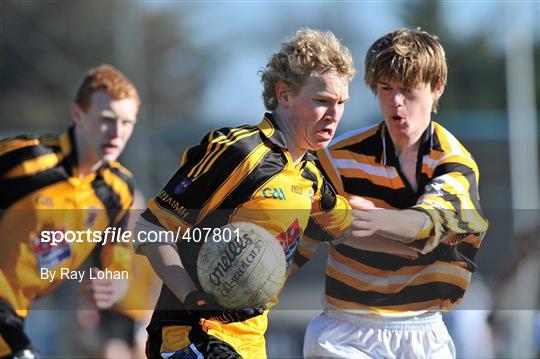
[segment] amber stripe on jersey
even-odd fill
[[[188,178],[196,178],[207,171],[215,161],[227,148],[229,146],[246,137],[257,133],[257,129],[250,126],[252,128],[248,129],[242,127],[234,129],[231,129],[229,134],[225,136],[224,135],[216,137],[210,141],[205,157],[201,160],[199,164],[192,169],[188,175]]]

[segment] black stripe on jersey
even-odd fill
[[[258,132],[257,128],[250,126],[243,126],[236,128],[225,128],[218,130],[214,131],[215,136],[213,138],[214,141],[217,138],[225,135],[225,138],[215,142],[210,143],[210,150],[207,155],[203,156],[204,160],[196,165],[190,172],[192,172],[195,178],[203,174],[209,170],[208,166],[211,162],[215,161],[225,146],[230,146],[231,142],[235,142],[239,136],[244,136]],[[194,175],[199,173],[199,175]]]
[[[477,179],[475,174],[472,168],[460,163],[453,162],[449,163],[445,163],[438,166],[435,170],[433,176],[435,177],[440,176],[447,173],[456,172],[463,174],[469,183],[469,190],[470,198],[474,205],[477,210],[481,213],[481,209],[480,204],[478,200],[478,196]]]
[[[462,242],[457,245],[457,250],[463,255],[472,261],[473,260],[475,259],[478,249],[473,245],[469,243],[466,242]]]
[[[410,207],[416,204],[417,196],[406,187],[395,189],[374,184],[369,179],[357,178],[352,178],[342,177],[342,180],[345,192],[354,194],[360,196],[367,196],[381,199],[393,207],[400,208],[405,208]]]
[[[321,209],[326,212],[330,211],[332,209],[336,206],[336,203],[337,199],[335,191],[328,181],[324,181],[322,187],[321,191],[322,195],[321,202]]]
[[[446,262],[450,263],[462,260],[462,255],[457,251],[457,247],[454,245],[448,245],[444,243],[440,243],[439,245],[430,252],[420,256],[409,265],[429,265],[434,263],[438,261]]]
[[[382,159],[381,136],[380,128],[375,134],[369,137],[364,139],[360,142],[356,142],[352,144],[342,147],[333,147],[331,152],[338,150],[345,150],[350,151],[355,154],[360,153],[367,156],[374,156],[377,162],[381,162]]]
[[[467,269],[469,272],[473,273],[478,269],[477,265],[473,261],[476,255],[477,249],[473,246],[468,243],[463,243],[463,242],[458,245],[446,246],[449,247],[445,253],[445,257],[441,259],[447,262],[452,263],[457,263],[461,266]]]
[[[431,194],[437,196],[445,201],[450,203],[452,207],[441,211],[439,208],[435,208],[439,211],[442,218],[447,218],[453,215],[450,211],[454,211],[462,207],[459,197],[455,194],[450,192],[443,187],[441,188],[437,188],[428,186],[425,191],[423,195],[429,195]],[[444,180],[435,178],[432,182],[434,184],[440,184],[444,185],[445,184]]]
[[[424,284],[408,286],[398,293],[381,293],[373,291],[360,291],[330,276],[326,275],[326,293],[332,297],[342,300],[359,303],[368,306],[378,307],[409,304],[440,299],[443,300],[449,299],[453,304],[464,295],[464,290],[458,286],[445,282],[432,282]]]
[[[231,171],[237,167],[255,147],[261,143],[261,139],[255,132],[248,136],[229,146],[224,151],[208,170],[190,184],[188,189],[183,192],[179,195],[174,194],[176,186],[182,181],[187,178],[187,174],[192,171],[192,166],[184,166],[178,170],[174,176],[165,187],[165,192],[187,208],[193,210],[189,215],[197,217],[198,213],[194,213],[204,207],[207,202],[218,189],[227,179],[231,175]],[[206,145],[200,145],[198,149],[200,152],[198,157],[203,158],[206,151]],[[158,196],[155,200],[164,208],[170,207],[165,204],[164,205]]]
[[[109,219],[110,225],[113,225],[115,220],[122,208],[120,196],[115,192],[113,188],[106,183],[99,173],[97,173],[95,178],[92,182],[92,186],[96,195],[100,200],[103,204],[107,212]]]
[[[296,265],[298,265],[298,267],[301,267],[310,260],[308,258],[304,256],[297,250],[296,250],[293,258],[294,258],[293,260]]]
[[[423,193],[425,187],[429,182],[431,179],[427,174],[423,172],[419,172],[417,178],[417,190],[419,193]],[[420,163],[420,166],[422,166],[422,163]]]
[[[233,132],[226,136],[226,139],[221,140],[214,144],[215,145],[209,157],[200,165],[204,165],[202,169],[203,173],[209,170],[210,163],[214,162],[220,156],[220,152],[225,148],[232,145],[236,142],[240,140],[239,137],[249,137],[259,132],[257,128],[249,126],[244,126],[238,128]]]
[[[428,237],[420,239],[417,239],[412,242],[409,243],[410,246],[420,250],[421,250],[426,247],[425,246],[430,238],[431,238],[435,235],[435,231],[432,227],[432,229],[430,232]]]
[[[254,195],[256,190],[266,182],[279,173],[285,168],[285,163],[282,154],[279,149],[268,141],[267,145],[272,147],[275,152],[270,151],[263,156],[257,165],[252,169],[250,173],[245,176],[232,192],[229,193],[224,199],[220,206],[223,209],[234,209],[251,198]]]
[[[185,159],[185,163],[181,163],[181,165],[184,165],[192,161],[196,160],[197,154],[199,150],[198,149],[199,146],[195,146],[190,148],[186,151]]]
[[[54,153],[53,149],[43,146],[27,146],[12,151],[0,156],[0,173],[6,173],[13,168],[25,161],[39,157],[47,154]]]
[[[439,138],[439,136],[437,135],[437,131],[434,130],[432,136],[432,149],[440,152],[444,152],[443,151]],[[433,122],[432,125],[433,127]]]
[[[330,233],[326,231],[324,227],[315,222],[312,217],[310,217],[304,233],[312,239],[321,242],[327,242],[332,240],[336,238]]]
[[[339,244],[334,247],[337,252],[341,255],[348,258],[374,268],[381,269],[379,270],[393,271],[397,270],[407,265],[412,265],[415,261],[386,253],[366,251],[351,247],[344,244]]]
[[[67,179],[68,175],[63,167],[57,166],[58,167],[51,168],[31,176],[4,179],[0,179],[0,205],[2,209],[6,209],[18,200],[30,193],[45,187]]]
[[[147,208],[141,215],[142,218],[155,225],[162,227],[157,217]]]
[[[429,209],[421,208],[416,208],[422,211],[428,215],[430,215],[430,212],[435,211],[439,212],[438,215],[442,219],[443,225],[447,225],[457,217],[457,226],[460,230],[459,232],[469,233],[473,233],[474,229],[470,228],[467,222],[459,220],[460,214],[456,212],[458,212],[462,206],[460,200],[458,196],[442,189],[441,190],[437,190],[436,195],[441,197],[452,205],[452,209],[447,209],[433,208]],[[424,194],[430,194],[432,191],[428,189]],[[473,211],[473,209],[464,209],[464,211]],[[418,246],[418,242],[414,245],[418,248],[423,248]]]
[[[124,182],[127,184],[130,193],[133,195],[135,188],[133,178],[131,177],[120,169],[118,168],[109,166],[109,169],[116,175]]]

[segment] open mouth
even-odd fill
[[[323,128],[323,129],[316,131],[317,138],[318,137],[322,139],[325,140],[331,139],[333,135],[333,130],[329,128]]]
[[[407,124],[407,122],[406,118],[399,115],[395,115],[391,117],[393,123],[394,123],[401,126]]]
[[[118,148],[118,146],[111,144],[106,144],[102,146],[102,147],[105,152],[113,152],[117,150]]]

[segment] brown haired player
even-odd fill
[[[481,212],[478,193],[479,170],[471,155],[454,136],[430,118],[446,86],[447,70],[444,50],[438,38],[422,30],[399,29],[380,38],[369,48],[365,61],[365,81],[378,98],[384,122],[343,135],[325,151],[318,153],[325,171],[340,194],[348,197],[353,211],[352,232],[349,240],[330,249],[327,263],[325,296],[326,310],[309,324],[304,343],[304,356],[309,357],[356,358],[450,358],[455,356],[454,346],[438,311],[448,309],[462,299],[475,267],[473,260],[488,225]],[[295,259],[300,266],[312,254],[317,244],[305,237]]]

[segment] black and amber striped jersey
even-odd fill
[[[79,178],[74,133],[72,128],[60,136],[48,135],[38,138],[22,136],[0,141],[0,240],[1,244],[0,259],[0,299],[13,307],[23,317],[35,298],[55,288],[65,277],[59,271],[76,270],[98,244],[83,237],[79,240],[65,240],[54,244],[42,237],[43,231],[67,232],[102,231],[109,227],[122,227],[126,223],[133,196],[134,185],[132,175],[117,162],[105,163],[93,173],[83,178]],[[104,245],[100,252],[101,267],[113,270],[130,270],[133,251],[130,246],[115,243]],[[42,279],[42,271],[55,273],[54,280]]]
[[[459,302],[463,296],[475,268],[474,259],[488,225],[481,211],[478,192],[479,170],[470,154],[453,135],[433,120],[421,137],[416,169],[417,191],[413,190],[401,170],[391,138],[383,123],[369,128],[346,134],[335,140],[331,147],[318,153],[323,168],[339,194],[360,196],[372,201],[378,208],[413,209],[426,213],[431,219],[407,245],[419,251],[418,259],[409,259],[386,253],[367,251],[353,248],[345,243],[330,248],[327,262],[325,298],[328,306],[343,309],[368,309],[380,312],[389,311],[413,311],[433,309],[446,309]],[[312,255],[319,242],[304,237],[295,260],[300,264]]]
[[[283,135],[275,123],[271,114],[266,114],[259,126],[243,126],[235,128],[224,128],[211,132],[196,146],[186,151],[180,168],[159,195],[149,201],[148,208],[142,215],[144,219],[174,232],[180,228],[183,233],[189,228],[218,228],[230,222],[249,222],[257,224],[269,231],[282,244],[289,268],[301,236],[306,233],[322,241],[338,239],[346,233],[350,225],[350,208],[345,198],[336,195],[333,189],[325,181],[315,163],[316,157],[308,152],[299,163],[295,164],[287,150]],[[188,239],[177,243],[182,263],[197,285],[196,260],[202,241],[198,243]],[[160,321],[160,309],[182,308],[182,304],[164,285],[153,320]],[[266,327],[266,315],[251,319],[251,329],[263,334]],[[174,322],[168,313],[162,320],[170,325]],[[176,315],[180,324],[185,313],[179,310]]]

